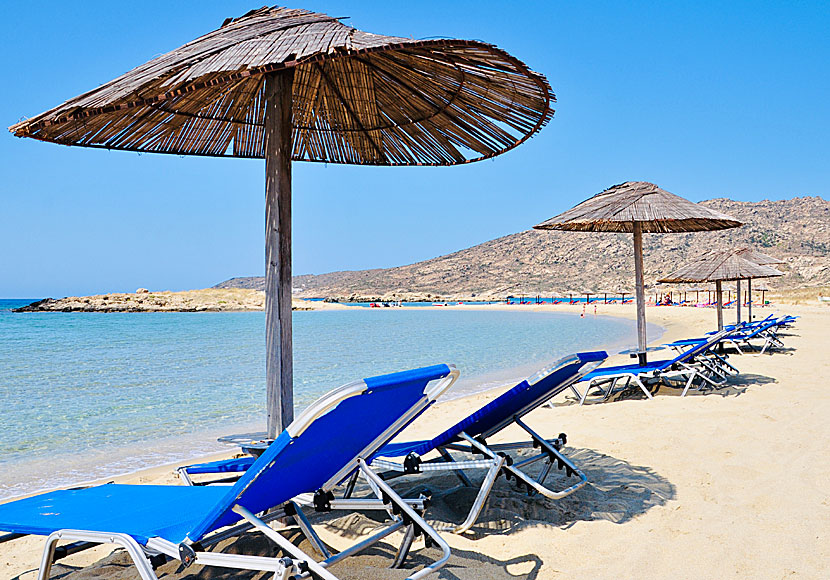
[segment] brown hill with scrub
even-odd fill
[[[395,268],[337,272],[294,277],[294,286],[299,297],[395,296],[415,294],[446,297],[468,296],[503,298],[506,294],[563,292],[569,290],[612,291],[620,287],[630,291],[633,286],[632,240],[629,234],[564,232],[527,230],[483,243],[451,254]],[[772,287],[781,289],[830,284],[830,202],[820,197],[804,197],[779,201],[741,202],[722,198],[700,202],[705,206],[735,217],[746,224],[742,227],[725,231],[682,234],[644,235],[646,285],[650,285],[679,265],[707,250],[720,247],[751,246],[786,261],[780,268],[788,275],[766,282]],[[235,278],[217,285],[221,287],[262,288],[263,278]]]

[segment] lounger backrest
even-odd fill
[[[293,421],[252,465],[196,528],[187,535],[190,540],[197,541],[212,530],[236,522],[239,518],[231,509],[238,504],[255,513],[280,505],[299,494],[323,488],[348,476],[357,466],[358,458],[368,459],[380,447],[386,443],[424,410],[455,381],[458,372],[446,365],[437,365],[419,369],[370,378],[340,387],[311,405]]]
[[[776,320],[775,321],[769,322],[757,328],[745,336],[744,338],[753,338],[759,334],[780,325],[780,321]]]
[[[601,351],[576,354],[562,359],[518,384],[433,439],[412,450],[416,453],[422,455],[439,447],[458,440],[459,434],[463,432],[473,437],[488,437],[512,423],[516,416],[522,417],[574,383],[597,366],[608,357],[606,352]]]
[[[724,329],[710,336],[709,336],[707,340],[690,349],[684,351],[679,354],[674,359],[666,361],[660,368],[659,371],[670,367],[675,364],[685,362],[706,351],[723,339],[723,338],[732,331]]]

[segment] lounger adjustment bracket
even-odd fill
[[[330,491],[326,491],[321,488],[314,493],[313,500],[314,508],[316,512],[328,512],[332,511],[332,507],[331,503],[334,499],[334,494]]]
[[[187,568],[197,561],[197,553],[205,550],[198,542],[192,544],[180,543],[178,547],[179,557],[183,568]]]
[[[421,458],[418,454],[414,452],[410,452],[404,459],[403,463],[404,469],[404,474],[416,474],[421,472],[420,466],[422,462]]]

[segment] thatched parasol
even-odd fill
[[[635,270],[635,286],[637,306],[638,336],[638,356],[643,365],[646,361],[646,339],[645,306],[642,255],[642,233],[694,232],[724,229],[741,226],[740,222],[729,216],[704,207],[689,201],[647,182],[626,182],[611,187],[569,210],[533,227],[539,229],[591,232],[615,232],[632,233],[634,238]]]
[[[717,314],[719,330],[723,328],[722,295],[722,282],[729,280],[739,281],[743,279],[764,278],[780,276],[784,273],[769,266],[760,265],[750,261],[738,254],[738,250],[729,250],[708,252],[662,279],[658,282],[676,283],[715,282],[716,286]],[[737,319],[740,323],[740,289],[738,286],[738,310]]]
[[[595,295],[596,293],[590,290],[583,290],[579,293],[586,296],[586,304],[590,304],[590,296]]]
[[[452,165],[490,158],[517,146],[539,131],[554,114],[550,106],[554,98],[545,78],[499,48],[482,42],[451,39],[418,40],[365,33],[324,14],[295,9],[266,7],[226,21],[219,29],[158,57],[93,90],[10,128],[15,135],[63,144],[134,151],[226,157],[266,158],[266,381],[268,392],[268,434],[272,437],[293,418],[291,295],[291,160],[370,165]]]
[[[785,264],[785,261],[747,247],[736,249],[735,254],[757,264],[769,266],[781,264]],[[752,279],[747,279],[747,291],[748,299],[747,303],[748,313],[748,319],[752,321]],[[740,303],[740,280],[737,282],[738,286],[739,301]],[[763,302],[764,292],[762,292],[762,300]]]

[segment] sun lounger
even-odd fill
[[[587,374],[581,381],[589,383],[581,395],[574,385],[573,390],[580,399],[580,405],[584,404],[591,389],[598,389],[603,395],[604,401],[608,398],[620,380],[625,380],[624,389],[632,382],[638,386],[649,400],[653,398],[646,384],[665,382],[670,379],[678,379],[685,380],[685,385],[681,396],[685,396],[696,379],[700,379],[701,384],[706,383],[714,387],[722,386],[725,381],[710,370],[706,365],[702,365],[697,359],[707,353],[727,335],[729,331],[724,330],[685,350],[672,359],[650,361],[645,365],[636,364],[601,367]],[[601,387],[608,384],[606,390]]]
[[[588,352],[569,356],[529,377],[431,440],[392,443],[382,448],[371,461],[372,468],[390,470],[384,476],[426,473],[438,471],[454,471],[465,485],[473,486],[463,470],[486,469],[487,471],[476,498],[465,520],[459,524],[445,529],[461,534],[472,526],[481,512],[498,475],[503,473],[518,484],[524,486],[529,494],[539,493],[548,498],[557,499],[567,496],[586,485],[587,477],[560,451],[566,442],[565,434],[553,440],[545,440],[521,420],[524,416],[567,389],[607,358],[606,352]],[[530,441],[504,444],[489,444],[485,441],[514,423],[529,435]],[[566,475],[579,478],[576,483],[562,490],[552,490],[545,486],[545,481],[554,465],[566,470]],[[540,453],[514,463],[507,451],[539,447]],[[527,473],[526,468],[539,463],[539,472],[535,477]],[[421,458],[434,451],[438,456],[427,461]],[[452,452],[464,454],[466,460],[453,457]]]
[[[184,568],[196,564],[244,570],[267,571],[280,580],[308,575],[318,579],[337,580],[327,566],[376,543],[396,529],[405,529],[409,543],[401,546],[394,564],[401,565],[415,535],[424,534],[444,552],[436,562],[408,576],[412,579],[420,578],[441,567],[449,557],[448,544],[421,518],[425,500],[403,500],[366,464],[369,458],[425,409],[454,382],[458,372],[444,364],[371,378],[339,387],[314,403],[295,419],[232,486],[102,485],[83,489],[54,491],[0,505],[0,531],[11,532],[11,537],[31,534],[48,536],[38,579],[48,578],[58,542],[65,541],[98,544],[118,544],[128,551],[142,580],[157,580],[154,568],[170,559],[180,560]],[[302,509],[302,503],[312,503],[318,510],[387,511],[393,523],[352,547],[332,555],[314,531]],[[262,533],[281,549],[283,557],[268,557],[208,551],[219,542],[253,528]],[[266,524],[270,521],[291,516],[322,559],[317,561]],[[357,472],[364,476],[378,498],[334,499],[331,489]],[[310,501],[296,501],[306,493]]]

